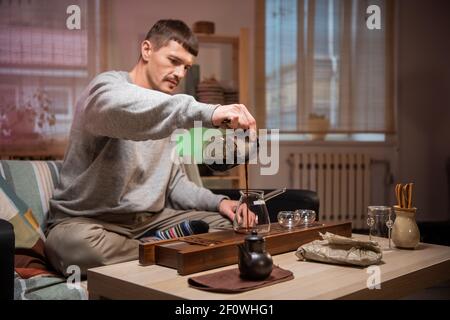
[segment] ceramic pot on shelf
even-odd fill
[[[309,135],[312,141],[313,140],[324,140],[330,127],[330,121],[326,117],[316,116],[310,116],[307,121],[307,129],[312,132]]]

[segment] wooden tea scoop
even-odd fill
[[[408,205],[409,193],[409,189],[408,185],[410,184],[407,184],[403,186],[402,191],[403,206],[405,208],[409,208]]]
[[[398,205],[401,208],[405,208],[406,206],[406,204],[404,194],[404,188],[405,186],[401,184],[397,184],[396,189],[396,194]]]
[[[397,201],[398,206],[401,207],[402,207],[401,196],[401,186],[402,188],[401,184],[397,184],[395,188],[395,194]]]
[[[408,208],[412,208],[412,197],[413,187],[413,183],[409,183],[408,186]]]

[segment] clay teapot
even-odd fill
[[[256,159],[259,148],[259,139],[256,137],[252,139],[245,135],[245,131],[239,131],[227,130],[227,132],[222,135],[214,136],[213,140],[205,145],[203,151],[203,164],[212,171],[221,172],[227,171],[239,165],[239,164],[248,163],[252,160]],[[213,148],[216,144],[223,147],[217,149]],[[231,161],[227,162],[227,160],[233,160]],[[227,159],[228,156],[231,159]]]
[[[263,237],[257,234],[257,231],[252,231],[252,234],[246,237],[244,243],[238,245],[239,250],[238,263],[241,278],[251,280],[263,280],[270,276],[273,266],[273,261],[270,253],[265,251],[265,241]]]

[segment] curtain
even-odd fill
[[[101,1],[75,0],[12,0],[0,2],[0,150],[2,154],[31,154],[45,152],[62,154],[68,137],[76,100],[91,78],[102,69],[104,57],[100,48],[102,28],[101,24],[103,12],[101,8]],[[75,11],[67,9],[74,4],[79,8],[80,28],[72,29],[68,28],[67,22]],[[57,151],[42,150],[51,145],[61,148]]]
[[[265,65],[266,97],[265,101],[266,109],[266,124],[267,128],[280,128],[291,129],[296,127],[297,123],[296,115],[297,105],[296,97],[297,83],[297,74],[295,71],[297,63],[297,41],[296,37],[297,29],[297,0],[275,0],[271,1],[266,1],[265,18],[266,25],[265,30]]]
[[[265,0],[265,44],[266,62],[265,66],[266,126],[270,128],[280,128],[282,132],[308,132],[312,130],[342,133],[392,133],[394,120],[392,79],[393,74],[392,65],[392,7],[384,0]],[[381,10],[381,30],[370,30],[366,25],[367,14],[366,10],[369,5],[378,5]],[[328,120],[329,126],[323,129],[310,126],[312,117]]]

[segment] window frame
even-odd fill
[[[396,1],[386,1],[385,20],[385,26],[386,30],[385,39],[385,99],[386,103],[385,108],[385,126],[385,130],[355,130],[333,129],[327,131],[325,133],[339,135],[342,137],[348,136],[341,141],[359,141],[355,136],[378,134],[384,135],[384,142],[392,142],[395,138],[397,132],[395,94],[395,66],[394,61],[396,48],[395,43],[396,34],[395,29],[395,18],[397,10],[397,6]],[[254,59],[255,63],[255,93],[256,119],[260,127],[266,127],[267,108],[266,103],[266,86],[265,61],[266,57],[265,50],[265,23],[266,9],[265,4],[266,0],[255,0],[255,55]],[[310,85],[301,80],[301,78],[297,77],[299,82],[304,84],[298,85],[298,96],[303,96],[311,101],[313,93]],[[299,130],[297,121],[297,130],[285,130],[280,127],[280,138],[284,135],[303,135],[312,133],[310,130],[305,129]],[[310,113],[306,108],[299,108],[297,103],[297,118],[304,117]],[[298,17],[302,17],[303,6],[298,4]],[[299,138],[298,141],[305,141],[305,138]],[[314,133],[323,133],[316,130]],[[314,0],[309,3],[314,5]],[[305,64],[306,69],[309,64]],[[301,22],[297,23],[300,27]],[[298,0],[300,3],[304,0]]]

